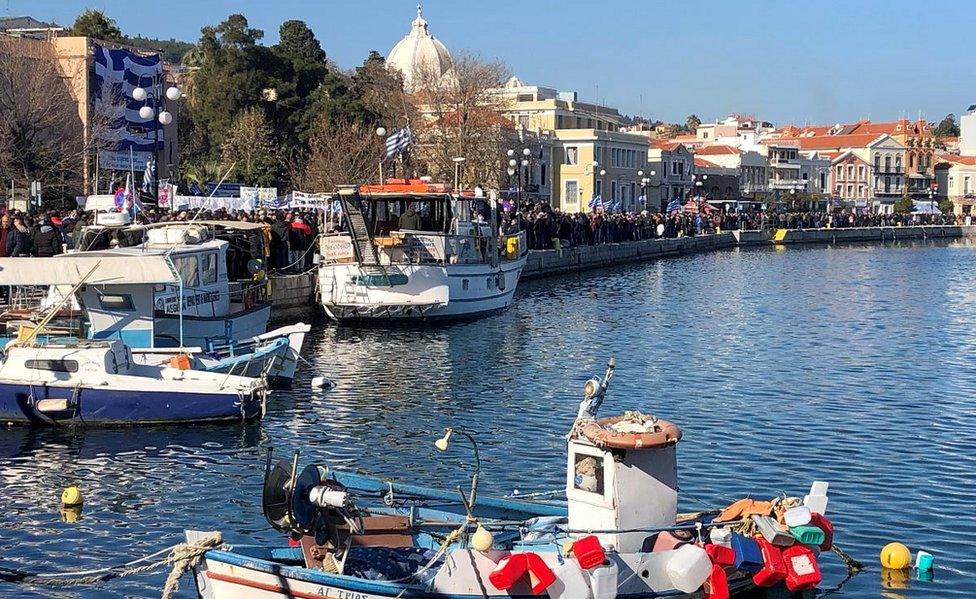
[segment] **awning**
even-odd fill
[[[164,257],[156,255],[140,256],[86,256],[82,254],[67,254],[56,257],[48,258],[0,258],[0,286],[37,285],[75,285],[81,282],[94,267],[94,272],[86,279],[86,284],[99,285],[149,284],[162,283],[178,284],[179,280],[171,269],[168,262]]]

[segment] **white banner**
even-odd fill
[[[195,210],[199,209],[212,210],[224,209],[228,211],[234,211],[238,210],[247,211],[251,211],[253,208],[249,200],[238,197],[217,197],[195,196],[176,195],[173,200],[173,210]]]
[[[98,166],[100,170],[136,171],[141,172],[145,169],[146,162],[150,161],[153,157],[153,152],[149,151],[135,151],[130,154],[129,150],[121,151],[103,151],[98,152]]]

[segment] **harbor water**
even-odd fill
[[[603,414],[639,409],[680,423],[685,435],[678,448],[682,512],[723,506],[743,496],[803,495],[815,479],[830,482],[828,511],[838,544],[868,568],[844,584],[846,569],[834,554],[823,554],[823,592],[842,585],[833,597],[972,597],[976,591],[976,445],[971,436],[976,423],[976,276],[976,245],[958,242],[890,245],[729,250],[525,283],[510,311],[481,321],[428,328],[352,328],[316,325],[303,353],[315,366],[303,369],[293,391],[274,393],[264,422],[249,425],[89,431],[0,429],[0,566],[32,571],[78,570],[126,561],[180,541],[183,529],[222,530],[228,542],[280,541],[261,516],[261,485],[266,447],[273,445],[279,458],[301,448],[303,463],[317,462],[439,487],[465,483],[471,450],[459,441],[444,455],[432,443],[445,426],[465,426],[477,433],[482,456],[481,495],[558,489],[565,481],[564,436],[573,422],[585,378],[601,373],[610,355],[619,364]],[[60,589],[0,584],[1,597],[158,597],[165,572],[91,586]],[[932,581],[880,570],[877,553],[891,540],[935,555]],[[81,486],[86,505],[78,522],[65,523],[58,511],[59,491],[73,482]],[[332,391],[311,391],[309,379],[324,374],[338,383]],[[191,597],[194,584],[187,576],[179,596]]]

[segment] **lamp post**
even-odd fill
[[[450,440],[453,435],[459,435],[467,439],[472,445],[474,456],[474,469],[472,475],[472,480],[470,493],[468,499],[468,508],[473,508],[476,502],[477,496],[477,488],[480,471],[480,455],[478,445],[473,435],[463,428],[457,427],[449,427],[444,429],[444,436],[435,441],[435,447],[440,451],[445,451],[448,449]]]
[[[385,156],[385,146],[384,149],[384,154],[381,154],[381,157],[379,161],[379,184],[383,185],[384,183],[383,164]],[[387,131],[384,127],[380,126],[375,130],[376,136],[385,141],[387,135]]]
[[[461,166],[465,159],[466,158],[458,156],[452,159],[454,163],[455,167],[455,176],[454,187],[455,193],[460,194],[460,176]]]
[[[652,179],[656,174],[656,170],[650,170],[647,174],[650,176],[645,176],[644,170],[639,170],[638,174],[641,184],[641,188],[642,206],[645,211],[647,208],[647,189]]]
[[[160,126],[165,127],[170,125],[174,119],[173,114],[167,108],[168,102],[178,102],[182,97],[182,91],[175,86],[169,86],[164,91],[165,77],[161,71],[159,75],[150,76],[150,87],[152,94],[142,84],[141,76],[139,81],[139,85],[132,90],[131,95],[134,100],[146,103],[137,111],[141,119],[148,120],[153,119],[154,142],[153,146],[152,165],[154,178],[152,190],[154,198],[158,201],[159,181],[158,158],[160,150],[159,144]],[[134,169],[130,159],[130,171]],[[166,173],[171,176],[168,168]],[[173,166],[167,162],[168,167]]]

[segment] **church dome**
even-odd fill
[[[422,17],[422,7],[418,5],[416,19],[412,20],[411,31],[390,50],[387,59],[387,67],[398,70],[403,74],[406,91],[413,91],[415,83],[422,77],[427,80],[428,74],[433,81],[441,81],[453,72],[453,59],[447,48],[429,33],[427,21]]]

